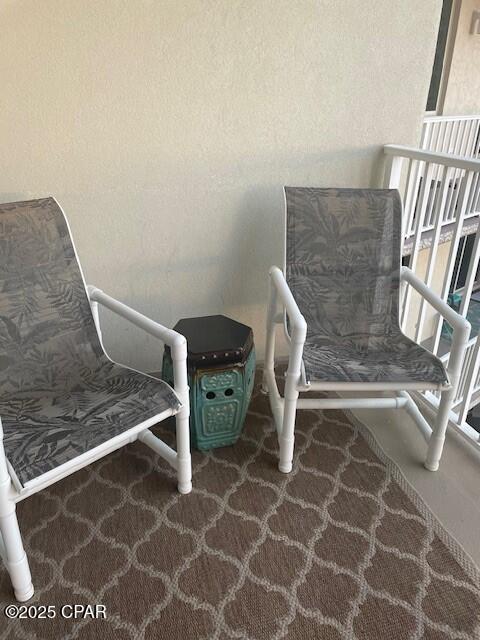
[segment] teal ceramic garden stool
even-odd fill
[[[182,319],[173,328],[186,337],[188,352],[188,369],[190,392],[190,424],[192,447],[203,450],[230,445],[236,442],[241,432],[253,389],[255,369],[255,354],[252,329],[245,325],[221,315]],[[172,381],[172,365],[170,351],[166,346],[163,359],[162,378],[167,381]]]

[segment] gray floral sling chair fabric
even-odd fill
[[[307,323],[308,329],[303,352],[306,380],[349,382],[419,382],[434,388],[447,384],[447,376],[441,361],[402,333],[399,323],[399,307],[401,220],[402,207],[398,193],[365,190],[307,189],[287,189],[287,239],[286,276],[288,284]]]
[[[349,189],[286,188],[286,254],[284,274],[276,267],[271,268],[271,295],[267,326],[267,340],[264,387],[269,393],[280,441],[280,470],[288,472],[292,465],[295,412],[297,408],[370,407],[406,408],[429,443],[425,466],[433,471],[437,468],[465,341],[469,332],[469,324],[451,309],[408,269],[401,266],[402,205],[398,191],[389,190]],[[402,279],[417,290],[455,329],[455,354],[447,372],[439,359],[403,334],[399,322],[400,283]],[[284,399],[280,398],[274,375],[274,329],[283,315],[278,313],[278,302],[286,314],[290,345],[290,354]],[[442,397],[433,431],[406,390],[440,390]],[[392,391],[396,397],[386,398],[297,400],[300,391]]]
[[[0,450],[0,511],[3,555],[19,600],[26,600],[33,593],[27,565],[21,569],[23,555],[18,550],[19,537],[14,508],[15,502],[85,464],[94,459],[137,437],[167,456],[177,470],[180,492],[188,493],[191,479],[188,433],[188,388],[186,384],[186,342],[181,336],[136,314],[139,325],[180,349],[175,392],[163,381],[112,362],[104,352],[91,307],[94,299],[128,318],[131,310],[94,288],[89,299],[65,217],[53,197],[37,200],[0,205],[0,337],[2,348],[0,354],[0,414],[3,430],[3,446]],[[171,415],[177,415],[177,453],[162,443],[147,428]]]

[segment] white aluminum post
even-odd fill
[[[0,419],[0,530],[3,541],[2,549],[3,559],[10,576],[16,599],[21,602],[29,600],[33,595],[34,591],[27,557],[23,545],[16,515],[15,503],[12,499],[11,493],[11,480],[8,471],[3,442],[3,430]]]

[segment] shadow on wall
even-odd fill
[[[267,276],[270,265],[281,259],[283,248],[283,190],[276,187],[258,186],[247,191],[235,216],[235,225],[230,242],[231,258],[229,262],[230,277],[218,283],[223,289],[226,308],[233,310],[241,316],[245,307],[265,302],[268,282]],[[236,284],[232,290],[232,283]],[[260,268],[254,269],[254,265]]]
[[[288,162],[287,157],[278,162],[278,175],[275,184],[252,186],[247,188],[234,215],[236,223],[229,241],[230,245],[229,278],[224,274],[217,284],[224,293],[225,304],[242,312],[245,306],[261,304],[265,306],[268,280],[268,268],[274,264],[282,267],[285,236],[284,199],[283,186],[334,187],[382,187],[384,169],[383,148],[376,145],[359,149],[347,149],[339,151],[301,155],[295,165]],[[268,163],[268,159],[258,168],[261,175]],[[349,167],[348,174],[350,178],[346,178],[345,166]],[[255,168],[249,167],[249,173],[255,174]],[[338,177],[334,181],[331,177],[332,173]],[[352,175],[352,165],[357,168]],[[236,285],[232,291],[231,283]],[[251,268],[258,265],[258,270]]]
[[[219,246],[213,248],[208,255],[199,255],[202,251],[190,253],[187,259],[179,257],[173,248],[169,255],[156,253],[154,261],[143,256],[139,259],[125,257],[121,264],[114,263],[116,281],[130,284],[140,280],[158,283],[158,295],[165,309],[175,309],[176,316],[223,313],[235,313],[237,317],[245,314],[246,307],[264,301],[266,293],[268,268],[272,264],[279,261],[282,255],[283,233],[283,189],[277,186],[268,188],[261,186],[250,189],[240,197],[236,207],[226,217],[225,224],[229,230],[228,234],[219,233]],[[148,310],[150,303],[135,286],[129,286],[127,303],[140,309]],[[178,285],[190,277],[200,279],[203,285],[201,289],[189,291],[188,299],[183,298]],[[195,236],[195,228],[189,232]],[[210,234],[216,234],[213,228]]]
[[[130,283],[140,280],[159,283],[157,293],[152,293],[151,300],[145,300],[144,293],[133,286],[127,294],[119,294],[122,300],[136,309],[171,327],[182,317],[223,314],[254,327],[256,344],[261,346],[268,287],[268,267],[280,258],[283,239],[283,191],[277,187],[255,187],[243,195],[240,202],[230,215],[228,236],[223,235],[219,250],[202,257],[194,253],[186,259],[179,259],[175,252],[167,256],[157,255],[155,261],[124,261],[117,273],[118,282]],[[134,367],[158,371],[162,345],[154,339],[102,309],[101,314],[104,331],[104,345],[111,358]],[[201,287],[188,289],[188,295],[182,294],[180,287],[191,278],[201,281]],[[282,222],[271,224],[277,213]],[[135,349],[125,348],[126,343],[136,345]],[[271,245],[281,250],[271,251]]]

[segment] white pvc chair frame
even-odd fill
[[[16,599],[21,602],[29,600],[34,593],[28,561],[23,545],[16,515],[16,503],[101,458],[119,448],[138,439],[143,442],[168,462],[177,472],[178,489],[181,494],[188,494],[191,490],[191,466],[189,424],[189,391],[187,373],[187,344],[184,336],[157,323],[104,293],[100,289],[90,286],[87,289],[97,329],[101,338],[98,310],[98,304],[102,305],[163,342],[171,348],[174,378],[174,389],[183,407],[177,412],[171,409],[162,412],[70,461],[26,483],[24,487],[18,485],[15,475],[6,458],[3,443],[3,430],[0,422],[0,555],[10,575]],[[173,415],[176,417],[176,436],[177,450],[175,451],[151,432],[149,428]]]
[[[431,471],[437,471],[442,453],[448,421],[460,375],[465,348],[470,332],[470,323],[457,313],[429,288],[407,267],[401,267],[401,283],[412,286],[453,328],[452,346],[447,370],[450,386],[441,389],[441,397],[434,424],[433,429],[423,416],[408,391],[421,391],[432,387],[418,383],[313,382],[307,383],[302,361],[304,345],[307,333],[307,324],[298,307],[282,271],[274,265],[270,270],[270,288],[267,321],[266,349],[262,389],[268,394],[279,441],[279,470],[286,474],[292,470],[296,409],[312,409],[405,408],[414,421],[428,445],[424,466]],[[284,398],[280,396],[275,377],[275,334],[277,324],[283,325],[290,348],[288,366],[285,376]],[[334,391],[341,393],[352,391],[378,392],[385,391],[395,392],[395,397],[346,398],[342,397],[306,399],[299,399],[299,393],[310,391]],[[288,315],[291,335],[287,332],[285,319]]]

